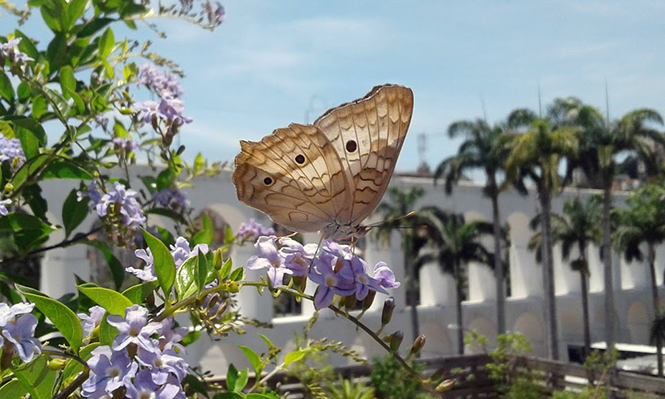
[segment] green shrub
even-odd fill
[[[370,377],[375,389],[375,394],[378,399],[430,398],[425,394],[419,394],[421,387],[420,383],[409,376],[407,372],[391,357],[386,357],[381,359],[373,359],[374,364]],[[411,366],[418,374],[422,374],[425,366],[417,364],[411,364]]]

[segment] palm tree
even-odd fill
[[[658,315],[659,303],[659,296],[656,277],[655,260],[656,255],[655,248],[665,241],[665,207],[662,202],[665,197],[665,188],[653,185],[648,185],[632,193],[625,202],[629,205],[628,209],[615,210],[614,214],[617,222],[617,229],[613,236],[616,247],[623,252],[627,261],[637,260],[642,261],[644,257],[641,245],[646,243],[647,251],[647,259],[650,275],[654,315]],[[655,336],[657,352],[658,375],[663,376],[662,338],[659,334]]]
[[[465,222],[463,215],[448,213],[436,207],[424,207],[419,213],[426,223],[429,240],[429,245],[434,251],[420,255],[415,262],[420,266],[433,261],[436,261],[444,273],[451,274],[455,280],[456,292],[456,306],[458,341],[458,352],[461,356],[464,352],[462,302],[466,280],[466,265],[471,262],[477,262],[491,267],[493,263],[493,257],[479,241],[482,236],[492,234],[493,230],[493,224],[482,221]]]
[[[545,293],[545,318],[548,324],[548,350],[551,358],[558,360],[559,350],[557,335],[558,331],[556,312],[555,295],[553,273],[551,229],[550,217],[551,213],[551,194],[558,192],[562,183],[558,173],[560,162],[563,158],[571,155],[576,151],[577,140],[575,131],[558,122],[557,129],[553,130],[548,122],[542,119],[536,119],[525,134],[506,136],[512,147],[506,163],[506,175],[509,180],[516,179],[520,173],[524,173],[536,184],[541,210],[541,216],[543,256],[543,282]]]
[[[563,215],[552,213],[552,219],[551,232],[553,244],[561,242],[562,259],[567,262],[570,257],[571,251],[576,246],[578,250],[578,257],[570,263],[572,270],[578,272],[580,276],[584,332],[584,356],[589,355],[591,342],[589,321],[588,292],[588,283],[589,273],[587,257],[587,248],[590,243],[600,244],[602,235],[601,229],[598,223],[602,218],[601,201],[600,197],[593,196],[588,198],[584,204],[579,197],[565,202],[563,209]],[[536,250],[536,259],[540,262],[542,258],[541,244],[542,234],[539,232],[532,237],[528,245],[529,250]],[[535,230],[539,229],[541,220],[538,216],[531,220],[531,228]]]
[[[383,223],[379,224],[372,235],[388,246],[392,235],[396,230],[401,236],[404,264],[406,274],[407,300],[411,308],[411,319],[413,339],[419,336],[419,326],[417,310],[418,297],[417,286],[417,272],[413,260],[426,242],[421,230],[418,216],[404,217],[414,210],[416,202],[425,195],[424,190],[418,187],[414,187],[407,190],[402,190],[392,187],[387,192],[389,201],[384,201],[377,207],[376,212],[382,216]]]
[[[457,154],[446,159],[439,164],[434,174],[434,182],[441,178],[445,178],[445,190],[447,194],[451,193],[454,186],[466,172],[478,169],[483,170],[487,179],[483,192],[490,200],[492,205],[494,245],[494,254],[502,254],[501,224],[498,199],[502,187],[499,183],[499,174],[502,170],[510,150],[500,139],[504,131],[501,125],[490,127],[482,118],[474,121],[465,120],[454,122],[448,128],[448,136],[452,139],[461,136],[466,139],[460,146]],[[494,264],[497,298],[497,324],[498,334],[506,333],[505,320],[505,265],[502,261],[502,256],[494,256]]]
[[[655,144],[662,147],[665,143],[662,134],[649,126],[654,124],[663,125],[663,119],[659,113],[650,109],[640,109],[630,112],[611,125],[595,107],[581,106],[575,121],[582,131],[577,155],[569,160],[567,178],[571,177],[574,170],[578,168],[583,171],[591,188],[603,189],[603,238],[601,256],[604,266],[604,280],[606,335],[608,351],[615,346],[615,316],[611,238],[612,233],[610,216],[613,202],[612,195],[612,186],[619,169],[616,159],[618,154],[627,154],[642,161],[650,172],[654,172],[658,169],[654,154]]]

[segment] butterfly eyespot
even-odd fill
[[[305,158],[302,154],[298,154],[295,159],[296,163],[300,164],[301,165],[305,163]]]
[[[265,177],[263,181],[266,186],[269,186],[273,184],[273,179],[269,177]]]
[[[351,153],[355,152],[357,148],[357,144],[356,141],[352,140],[349,140],[346,144],[346,150]]]

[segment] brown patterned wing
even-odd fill
[[[375,86],[363,99],[337,107],[328,111],[314,122],[314,126],[320,128],[334,147],[340,159],[348,179],[353,182],[351,188],[352,207],[349,213],[340,214],[339,225],[357,225],[369,215],[380,202],[391,178],[411,120],[413,105],[413,94],[410,88],[394,85]]]
[[[243,203],[267,214],[275,222],[297,232],[315,232],[334,222],[340,214],[349,214],[351,199],[340,159],[332,144],[318,128],[308,125],[291,124],[288,128],[278,129],[258,142],[241,141],[241,153],[235,158],[235,169],[232,176],[239,200]]]

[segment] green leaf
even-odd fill
[[[26,254],[46,241],[51,232],[55,231],[55,228],[43,222],[42,220],[35,216],[21,213],[11,213],[8,215],[0,218],[0,235],[11,237],[16,245],[21,254]]]
[[[236,392],[225,392],[221,393],[217,393],[213,398],[214,399],[244,399],[246,398],[244,394]]]
[[[21,81],[18,86],[17,89],[17,95],[19,102],[24,103],[27,99],[31,97],[32,93],[32,91],[29,84],[24,81]]]
[[[146,211],[145,210],[145,214],[154,214],[167,217],[171,219],[176,222],[180,223],[184,225],[188,225],[188,223],[184,217],[180,214],[170,209],[164,208],[153,208]],[[192,245],[196,245],[193,242]]]
[[[242,391],[245,387],[247,384],[249,376],[248,375],[248,370],[243,370],[238,373],[238,377],[236,381],[234,391],[240,393],[242,393]]]
[[[232,267],[232,259],[230,258],[225,261],[220,270],[220,276],[223,280],[224,279],[230,274]]]
[[[77,361],[72,358],[67,364],[63,370],[61,380],[65,381],[83,371],[83,365]],[[91,354],[93,350],[101,345],[97,342],[85,346],[81,348],[79,353],[79,357],[85,361],[91,358]]]
[[[241,280],[243,276],[244,272],[242,267],[238,267],[240,268],[235,269],[230,275],[229,279],[236,282]]]
[[[103,18],[94,18],[89,20],[82,28],[78,33],[77,37],[85,37],[90,36],[95,34],[115,20],[114,18]]]
[[[21,142],[22,148],[27,159],[29,159],[38,155],[40,146],[44,146],[46,143],[46,134],[42,126],[37,121],[32,118],[20,118],[12,121],[14,128],[14,132]]]
[[[175,173],[171,167],[170,167],[160,172],[157,178],[157,191],[159,191],[172,187],[176,177],[177,177]]]
[[[183,380],[181,386],[189,386],[189,388],[202,395],[207,398],[209,398],[208,389],[204,381],[203,381],[196,376],[192,374],[188,374]]]
[[[3,385],[0,389],[0,397],[7,399],[20,399],[25,398],[26,389],[18,379],[14,379]]]
[[[175,289],[177,294],[177,298],[181,300],[201,292],[196,283],[200,280],[199,273],[199,263],[201,258],[205,263],[205,257],[200,255],[195,257],[191,257],[178,268],[175,283]],[[202,277],[205,278],[205,273]]]
[[[118,331],[107,322],[108,313],[106,313],[103,318],[100,324],[99,329],[99,339],[101,345],[111,346],[115,337],[118,335]]]
[[[258,393],[251,393],[247,395],[246,394],[246,399],[277,399],[280,397],[278,396],[270,395]]]
[[[66,159],[60,159],[50,163],[44,170],[43,179],[47,180],[50,179],[69,179],[89,181],[93,178],[91,173],[74,162]]]
[[[38,183],[28,186],[23,190],[23,195],[24,199],[29,206],[34,216],[35,216],[42,220],[48,220],[46,213],[48,210],[48,205],[47,201],[43,198],[42,194],[42,190]]]
[[[89,208],[88,204],[90,200],[87,196],[80,201],[77,200],[77,189],[72,189],[64,202],[62,210],[62,218],[66,236],[67,238],[74,230],[87,216],[89,212]]]
[[[10,105],[13,101],[14,95],[14,91],[10,80],[4,72],[0,70],[0,98],[6,100]]]
[[[141,176],[140,178],[144,184],[144,185],[151,195],[157,192],[157,180],[152,176]]]
[[[263,365],[259,356],[253,350],[246,346],[238,345],[238,347],[245,355],[248,359],[253,369],[256,376],[260,376],[263,369]]]
[[[238,379],[238,371],[234,365],[230,364],[227,371],[227,376],[226,383],[228,392],[229,391],[236,391],[236,383]]]
[[[66,14],[67,16],[67,20],[68,24],[64,27],[68,32],[74,26],[76,22],[83,15],[88,0],[70,0],[67,10]]]
[[[174,260],[168,248],[158,239],[142,228],[142,233],[146,242],[152,253],[154,261],[154,269],[160,286],[167,300],[170,295],[175,279],[176,269]]]
[[[193,166],[195,176],[196,175],[202,172],[205,167],[205,159],[204,159],[202,154],[198,153],[196,157]]]
[[[125,269],[121,262],[117,258],[113,253],[106,243],[96,240],[90,241],[86,240],[81,242],[82,243],[96,248],[101,251],[105,259],[108,264],[114,280],[114,284],[117,290],[120,288],[124,280],[125,274]]]
[[[27,56],[36,60],[39,58],[39,53],[36,47],[35,47],[33,39],[32,39],[27,36],[17,28],[14,32],[15,37],[23,39],[19,43],[18,47],[21,52],[27,55]]]
[[[158,281],[151,281],[140,284],[137,284],[129,288],[123,292],[123,295],[129,299],[132,303],[136,304],[141,305],[146,298],[158,287]]]
[[[44,116],[48,111],[47,105],[46,101],[42,95],[36,95],[32,101],[32,117],[36,120],[40,120],[42,116]]]
[[[122,316],[124,317],[126,309],[134,305],[134,303],[128,298],[119,292],[100,287],[92,287],[78,284],[77,289],[107,311],[110,314]]]
[[[47,3],[40,7],[41,14],[44,21],[49,28],[54,32],[62,32],[61,15],[65,12],[60,1],[56,0]]]
[[[51,71],[55,71],[60,69],[64,65],[68,64],[67,49],[67,42],[66,35],[58,32],[48,45],[46,53],[47,58],[50,64]]]
[[[58,301],[51,298],[39,291],[29,287],[16,284],[16,289],[20,292],[42,312],[54,325],[62,334],[67,341],[74,352],[77,353],[80,347],[83,333],[78,317],[73,311],[63,304]]]
[[[191,245],[204,244],[211,245],[213,241],[215,236],[215,232],[214,227],[209,217],[205,212],[202,215],[203,228],[193,237]]]
[[[52,399],[52,391],[56,381],[57,374],[49,369],[47,365],[47,356],[40,356],[35,360],[28,364],[20,367],[14,371],[14,374],[25,390],[24,393],[29,393],[33,399]]]
[[[11,139],[15,137],[14,132],[11,126],[8,122],[2,121],[0,119],[0,135],[1,135],[8,139]]]
[[[303,359],[307,352],[306,350],[299,350],[287,354],[285,357],[284,362],[284,367],[288,367],[291,363],[297,362]]]
[[[76,79],[74,75],[73,69],[69,66],[65,66],[60,69],[60,84],[63,96],[66,98],[70,98],[69,92],[76,92]]]
[[[107,28],[105,32],[101,36],[98,43],[99,57],[100,59],[104,59],[110,55],[112,51],[115,44],[115,40],[113,32],[110,28]]]

